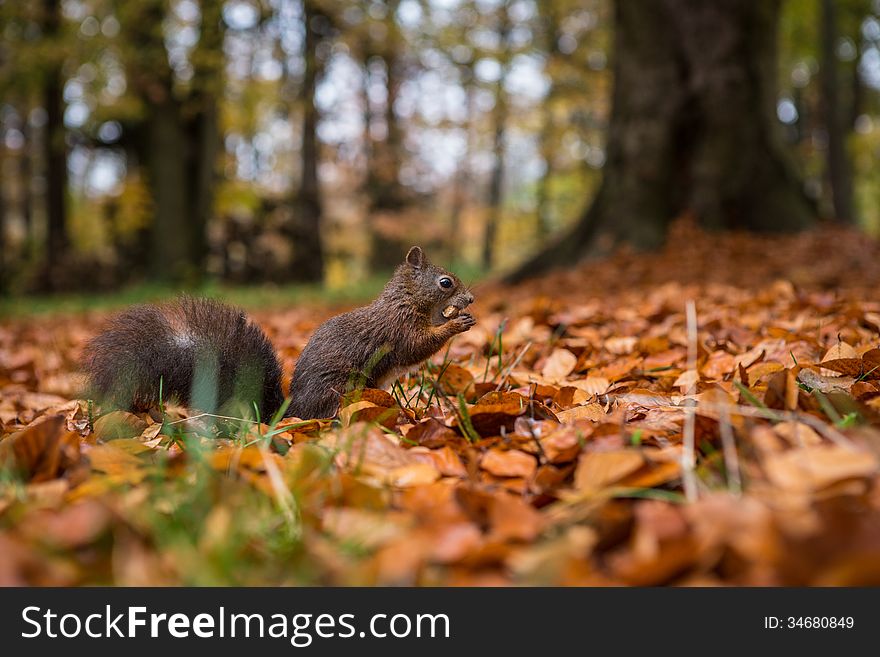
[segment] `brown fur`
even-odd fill
[[[271,417],[283,401],[280,366],[269,339],[242,311],[213,300],[182,297],[175,302],[163,305],[147,305],[135,306],[112,319],[101,333],[89,342],[84,353],[84,368],[89,377],[90,393],[107,406],[143,410],[158,405],[161,387],[163,401],[174,400],[189,406],[195,403],[204,411],[231,410],[230,404],[239,403],[236,412],[249,411],[251,402],[257,402],[262,418]]]
[[[372,304],[332,318],[318,327],[298,360],[290,388],[291,405],[288,413],[299,418],[328,417],[336,413],[340,394],[359,385],[375,388],[391,374],[418,364],[440,350],[451,337],[469,329],[476,322],[469,313],[461,313],[455,318],[446,320],[441,313],[448,304],[462,309],[473,302],[473,296],[455,275],[430,263],[418,247],[413,247],[378,297]],[[447,290],[440,287],[437,281],[444,276],[451,278],[454,286]]]
[[[106,405],[142,410],[159,403],[160,380],[164,399],[174,399],[186,405],[198,404],[201,410],[223,410],[240,413],[256,402],[262,418],[268,419],[282,406],[281,369],[268,337],[239,310],[215,301],[183,297],[172,304],[136,306],[118,316],[86,346],[84,362],[92,393]],[[452,304],[461,310],[473,302],[473,296],[455,275],[430,263],[419,247],[413,247],[376,300],[370,305],[334,317],[318,327],[297,362],[290,388],[291,404],[286,415],[303,418],[330,417],[337,411],[340,394],[360,385],[376,387],[438,352],[451,337],[469,329],[476,322],[470,314],[462,312],[452,319],[443,318],[443,309]],[[446,290],[439,285],[441,277],[451,278],[452,286]]]

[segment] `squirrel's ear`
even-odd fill
[[[422,249],[418,246],[413,246],[408,252],[405,259],[408,264],[415,268],[421,267],[425,261],[425,257]]]

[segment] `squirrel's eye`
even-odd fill
[[[453,282],[451,278],[445,276],[440,278],[438,282],[440,286],[445,289],[449,289],[453,287]]]

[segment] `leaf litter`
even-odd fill
[[[149,413],[103,412],[79,396],[77,364],[81,348],[103,316],[6,320],[0,326],[0,584],[65,585],[107,584],[592,585],[880,585],[880,298],[880,263],[875,246],[854,233],[828,228],[793,237],[708,236],[678,224],[664,250],[651,255],[623,253],[512,288],[490,283],[478,291],[477,326],[390,391],[366,390],[345,398],[337,421],[287,419],[271,425],[216,418],[170,405]],[[286,381],[311,332],[329,310],[299,309],[254,313],[283,358]],[[686,301],[694,302],[696,330],[688,326]]]

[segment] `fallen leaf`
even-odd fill
[[[52,415],[19,432],[11,434],[0,443],[0,467],[11,467],[20,472],[27,480],[35,482],[46,481],[59,477],[80,461],[79,434],[67,430],[65,416],[61,415]]]
[[[434,482],[440,477],[440,473],[434,465],[427,463],[415,462],[410,464],[398,467],[393,469],[388,472],[386,480],[388,484],[399,488],[403,488],[426,485]]]
[[[562,411],[557,414],[559,421],[564,424],[571,424],[578,420],[590,420],[596,422],[600,422],[607,418],[607,414],[604,408],[600,404],[593,402]]]
[[[644,463],[644,458],[638,450],[632,449],[609,451],[604,452],[596,451],[587,452],[581,455],[575,474],[575,486],[578,490],[586,492],[595,492],[609,485],[617,482],[642,467]]]
[[[549,463],[563,463],[572,461],[576,458],[591,431],[585,429],[568,426],[563,426],[540,439],[541,448],[546,458]]]
[[[492,474],[501,477],[521,477],[528,478],[532,476],[537,468],[537,464],[534,457],[519,450],[503,450],[496,448],[492,448],[485,453],[481,461],[481,467]]]
[[[133,438],[142,434],[147,428],[147,423],[143,420],[132,413],[124,411],[113,411],[101,417],[94,422],[94,431],[97,437],[103,440],[108,441],[125,438]]]
[[[87,456],[93,470],[106,473],[129,483],[138,483],[144,479],[146,475],[143,469],[144,464],[139,458],[124,450],[116,447],[111,444],[93,446],[88,451]]]
[[[473,374],[465,368],[455,364],[450,363],[445,365],[442,374],[438,380],[441,389],[444,394],[454,397],[461,393],[466,399],[471,399],[474,394],[474,388],[475,380]]]
[[[543,530],[544,522],[539,512],[534,509],[520,498],[504,493],[499,493],[491,498],[488,508],[488,517],[490,529],[489,537],[494,540],[505,541],[509,540],[528,541],[532,540]]]
[[[784,489],[800,492],[813,492],[845,479],[867,477],[877,472],[877,459],[872,454],[838,446],[816,445],[770,455],[766,458],[764,466],[771,482]]]
[[[577,358],[570,350],[556,348],[548,358],[542,370],[542,376],[546,379],[557,381],[563,381],[574,369],[577,363]]]
[[[790,421],[776,423],[773,428],[776,433],[786,439],[793,446],[801,447],[806,446],[818,445],[823,442],[818,433],[808,425],[800,422]]]
[[[570,380],[567,384],[578,388],[591,396],[605,394],[610,386],[609,378],[597,376],[589,376],[582,379]]]

